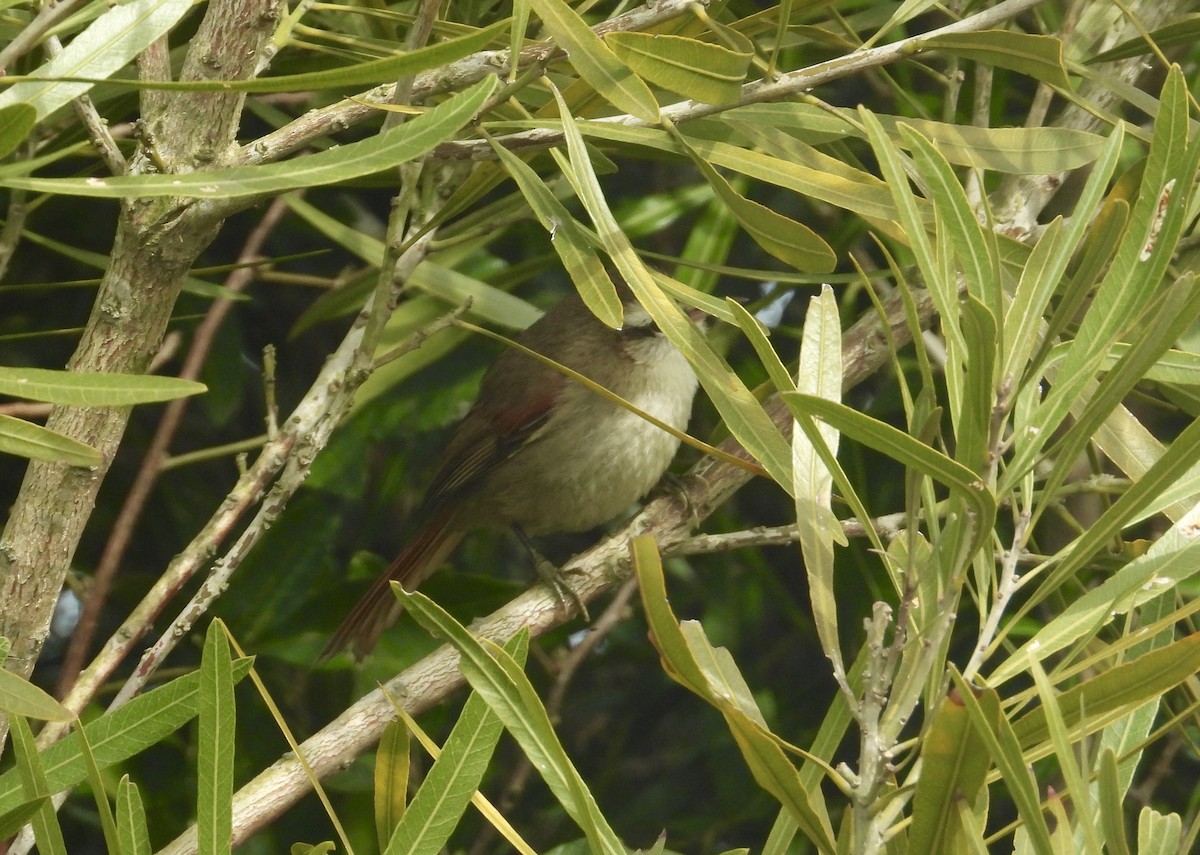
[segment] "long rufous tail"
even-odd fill
[[[324,661],[352,643],[355,658],[361,660],[372,650],[381,634],[398,616],[400,608],[390,589],[390,583],[397,580],[405,590],[414,590],[445,561],[464,535],[464,531],[455,522],[455,508],[445,508],[429,517],[383,573],[343,620],[322,652],[319,661]]]

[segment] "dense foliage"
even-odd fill
[[[1200,836],[1194,631],[1200,446],[1196,263],[1198,16],[1191,3],[1009,0],[997,3],[752,2],[477,0],[278,4],[272,0],[71,0],[0,8],[0,394],[0,484],[9,512],[0,548],[0,633],[9,643],[0,689],[8,736],[0,769],[0,837],[16,851],[63,852],[440,852],[673,850],[687,852],[1191,852]],[[479,328],[511,334],[574,287],[601,319],[616,319],[615,277],[625,280],[702,378],[690,434],[721,449],[683,448],[673,482],[607,530],[538,544],[566,567],[591,617],[569,616],[507,532],[477,532],[424,587],[366,662],[317,658],[334,627],[400,546],[442,446],[500,346]],[[682,313],[695,305],[713,316],[704,335]],[[47,637],[56,600],[67,631]],[[434,765],[423,733],[444,752]]]

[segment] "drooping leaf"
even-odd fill
[[[439,607],[421,594],[400,591],[397,584],[396,589],[404,602],[405,610],[437,635],[450,641],[462,654],[460,668],[473,689],[483,698],[518,742],[566,812],[585,834],[592,851],[606,855],[624,855],[624,848],[566,753],[535,690],[516,661],[499,646],[477,639]]]
[[[0,710],[28,718],[47,721],[68,721],[74,718],[73,714],[45,691],[6,669],[0,669]]]
[[[562,0],[529,0],[531,6],[553,36],[557,44],[566,51],[575,70],[600,95],[619,109],[647,122],[657,122],[659,113],[658,104],[646,84],[617,58],[610,47],[604,43],[575,11]]]
[[[1056,37],[995,29],[979,31],[941,34],[919,41],[921,48],[932,48],[997,67],[1010,69],[1065,89],[1070,89],[1063,52],[1063,40]]]

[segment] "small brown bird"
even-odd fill
[[[358,659],[366,655],[399,611],[388,584],[395,579],[407,590],[414,590],[443,563],[467,532],[476,527],[513,527],[523,536],[587,530],[608,521],[645,494],[657,483],[677,451],[679,439],[516,349],[504,351],[484,375],[478,397],[449,442],[440,467],[418,511],[411,540],[335,631],[321,658],[327,657],[352,643]],[[687,426],[698,379],[681,353],[661,332],[625,286],[620,286],[625,321],[619,331],[605,326],[575,294],[556,305],[518,337],[517,342],[585,376],[680,431]]]

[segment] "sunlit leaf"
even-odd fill
[[[619,109],[647,122],[657,122],[659,113],[658,105],[647,85],[625,66],[601,38],[596,35],[581,17],[562,0],[529,0],[531,6],[554,37],[555,41],[566,51],[575,70],[603,97]]]
[[[628,32],[614,32],[605,36],[604,40],[613,50],[618,59],[639,75],[649,81],[698,102],[720,105],[733,101],[737,98],[753,57],[753,52],[738,52],[725,47],[675,35]]]

